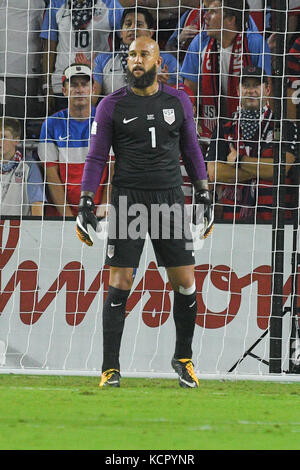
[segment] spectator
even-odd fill
[[[38,154],[41,161],[45,162],[46,176],[50,198],[56,208],[56,212],[48,210],[45,215],[54,215],[73,216],[77,214],[77,207],[79,202],[81,181],[85,159],[89,144],[90,133],[95,113],[95,108],[91,106],[92,80],[92,70],[86,65],[73,64],[65,70],[62,81],[64,94],[68,99],[69,107],[54,114],[45,120],[42,127],[38,149]],[[100,203],[103,185],[97,191],[96,204]]]
[[[156,20],[158,27],[157,37],[155,38],[159,43],[161,50],[165,50],[167,42],[170,36],[177,27],[181,16],[185,11],[189,11],[192,9],[199,8],[199,0],[121,0],[122,5],[126,8],[140,6],[148,8],[154,13],[156,13]]]
[[[44,91],[48,96],[48,114],[55,111],[62,109],[67,106],[67,102],[63,96],[61,80],[63,70],[71,64],[75,62],[76,53],[82,52],[88,55],[92,65],[92,54],[96,52],[104,52],[110,50],[110,32],[120,30],[120,19],[123,12],[123,8],[118,0],[51,0],[49,9],[47,11],[44,19],[41,36],[44,41],[43,68],[44,80]]]
[[[189,206],[191,207],[193,195],[193,186],[191,182],[185,167],[182,157],[180,155],[180,165],[183,184],[182,185],[182,189],[184,194],[185,200],[185,205]],[[176,87],[176,88],[185,92],[190,98],[193,107],[193,111],[196,119],[196,99],[193,95],[192,91],[182,83],[179,83]]]
[[[300,101],[300,35],[295,41],[288,53],[287,62],[288,88],[287,93],[288,97],[287,106],[287,115],[288,119],[296,120],[298,116],[299,105]]]
[[[237,108],[238,104],[237,93],[239,76],[241,68],[251,64],[265,69],[266,73],[271,74],[271,62],[267,43],[257,31],[249,30],[243,35],[244,27],[248,18],[248,6],[246,1],[246,9],[244,10],[244,0],[213,0],[206,15],[206,31],[198,34],[191,43],[185,57],[180,74],[184,79],[184,83],[193,91],[195,96],[200,94],[200,108],[199,112],[201,131],[201,141],[204,146],[208,144],[218,117],[230,117]]]
[[[262,76],[263,70],[254,66],[248,66],[243,71],[240,89],[240,97],[241,107],[232,118],[215,128],[207,155],[209,180],[216,187],[217,199],[219,204],[223,205],[224,219],[249,221],[258,220],[272,220],[272,202],[274,142],[274,120],[276,119],[269,105],[270,86],[267,76]],[[287,188],[286,197],[287,208],[291,198],[289,171],[296,160],[296,145],[298,138],[296,125],[290,121],[284,121],[282,141],[286,159],[285,171]]]
[[[121,21],[121,40],[119,52],[99,54],[95,60],[94,76],[95,78],[95,92],[97,98],[101,95],[106,95],[127,84],[126,83],[127,57],[129,46],[133,40],[137,37],[143,36],[152,37],[154,33],[154,23],[152,15],[147,9],[141,8],[130,8],[125,9]],[[161,51],[161,56],[163,60],[161,71],[159,75],[159,80],[167,83],[171,86],[176,84],[179,69],[177,60],[170,54]]]
[[[205,16],[213,0],[199,0],[199,8],[189,10],[184,12],[180,19],[179,31],[179,37],[178,34],[178,29],[177,27],[170,37],[166,45],[166,50],[170,51],[181,52],[180,56],[184,59],[185,52],[188,48],[193,38],[201,31],[205,30]],[[263,30],[263,16],[264,12],[262,9],[262,0],[248,0],[250,9],[249,22],[249,29],[258,30],[256,23],[256,20],[259,25],[260,30]],[[253,11],[253,7],[257,9],[257,11]]]
[[[290,34],[290,35],[294,33],[299,33],[299,25],[300,5],[300,0],[289,0],[289,5],[288,26],[288,30]]]
[[[173,51],[177,55],[179,51],[179,58],[180,64],[184,58],[185,52],[189,46],[192,40],[200,31],[205,29],[205,14],[213,0],[199,0],[199,8],[191,10],[185,11],[181,17],[179,25],[179,31],[177,27],[169,38],[166,45],[166,51]]]
[[[21,132],[21,126],[19,120],[12,118],[0,118],[0,147],[1,163],[0,208],[0,216],[29,216],[27,215],[39,216],[43,216],[44,187],[42,177],[38,166],[36,162],[30,162],[25,159],[22,154],[17,148],[20,142]]]
[[[41,60],[41,42],[39,37],[45,5],[44,0],[9,0],[9,2],[0,2],[0,112],[1,116],[13,117],[20,119],[35,117],[42,117],[44,114],[42,103],[38,101],[40,76],[41,72],[40,66]]]

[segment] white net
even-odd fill
[[[102,355],[102,306],[108,290],[109,268],[105,265],[106,229],[90,248],[80,243],[75,234],[75,221],[81,188],[81,181],[97,104],[107,95],[125,85],[128,47],[136,36],[153,37],[160,45],[162,63],[159,72],[159,82],[185,91],[191,99],[201,149],[205,158],[209,180],[215,203],[215,226],[211,237],[197,243],[195,254],[198,309],[193,347],[193,362],[200,377],[253,378],[287,380],[298,380],[300,369],[298,306],[298,288],[299,152],[298,141],[300,90],[300,1],[240,0],[0,0],[0,132],[1,136],[0,225],[0,372],[72,374],[100,374]],[[126,321],[121,350],[122,375],[173,377],[170,364],[175,340],[175,329],[172,316],[173,294],[164,269],[158,268],[151,241],[147,238],[128,301]],[[111,151],[95,200],[98,217],[106,217],[114,171],[114,156]],[[182,161],[183,192],[188,206],[192,203],[193,189]],[[74,87],[70,85],[70,73],[77,72],[94,79],[82,81]],[[150,125],[153,118],[147,110]]]

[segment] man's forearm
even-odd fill
[[[43,216],[43,203],[42,201],[40,202],[36,202],[32,203],[31,208],[31,212],[32,216]]]
[[[47,168],[46,172],[47,176],[47,183],[51,199],[53,203],[56,207],[58,211],[61,215],[69,216],[73,216],[72,211],[68,203],[65,192],[65,187],[66,185],[62,182],[58,172],[58,168],[56,166],[52,166]]]
[[[216,162],[214,169],[209,171],[210,177],[210,182],[221,183],[225,183],[232,184],[249,180],[251,177],[248,172],[235,166],[230,165],[226,163]]]
[[[64,216],[73,216],[72,210],[71,209],[66,198],[64,186],[61,184],[54,184],[50,182],[48,182],[48,186],[51,198],[53,203],[56,207],[59,213]]]
[[[47,40],[42,40],[44,41],[43,46],[42,64],[43,76],[43,83],[48,85],[50,88],[51,81],[50,77],[53,72],[55,67],[56,57],[56,43],[55,41]]]
[[[261,158],[261,159],[245,156],[244,156],[240,166],[241,169],[249,174],[249,178],[262,179],[272,180],[273,176],[273,172],[274,162],[272,158]]]

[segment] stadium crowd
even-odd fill
[[[290,0],[286,16],[288,31],[284,33],[285,59],[282,70],[284,95],[278,98],[273,78],[278,78],[277,62],[278,32],[271,0],[145,0],[0,0],[0,95],[1,203],[0,216],[19,216],[72,217],[77,214],[82,174],[96,107],[103,97],[126,84],[127,55],[130,44],[138,36],[152,37],[158,42],[163,60],[159,76],[160,83],[184,90],[192,101],[200,146],[206,162],[211,190],[214,196],[216,220],[253,222],[271,220],[272,216],[276,123],[283,122],[281,148],[285,163],[285,192],[286,218],[292,219],[298,196],[300,72],[300,0]],[[101,182],[95,202],[98,216],[109,199],[109,185],[113,172],[113,154]],[[183,187],[187,202],[191,202],[191,187],[182,164]],[[277,98],[285,105],[278,116]]]

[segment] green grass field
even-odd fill
[[[243,381],[201,381],[200,389],[190,390],[178,388],[177,380],[139,379],[123,378],[121,389],[98,389],[98,378],[92,377],[0,375],[0,450],[194,450],[291,450],[300,449],[300,383],[279,383]]]

